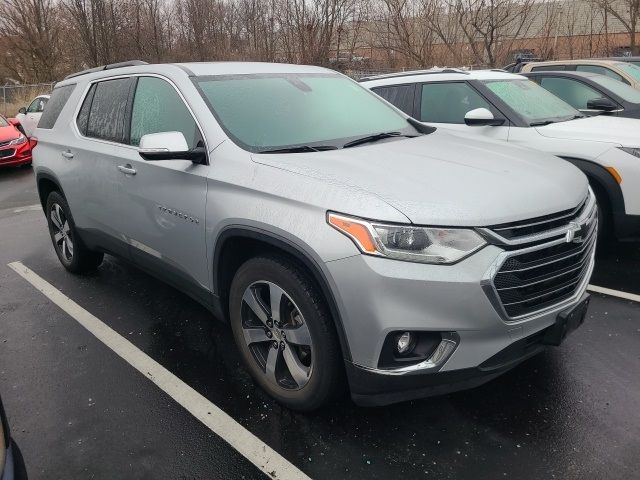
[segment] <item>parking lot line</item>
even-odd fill
[[[308,479],[309,477],[233,419],[218,407],[144,353],[134,345],[20,262],[11,262],[9,266],[50,300],[78,322],[104,344],[155,384],[201,422],[258,468],[271,477],[281,479]]]
[[[588,290],[592,292],[599,293],[624,299],[629,300],[640,303],[640,295],[625,292],[597,286],[593,285],[589,285]]]
[[[18,208],[13,210],[13,213],[19,213],[27,211],[35,211],[42,210],[42,205],[38,204],[32,204],[34,205],[30,205],[23,207]]]

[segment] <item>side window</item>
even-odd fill
[[[602,66],[592,65],[579,65],[576,67],[576,71],[589,72],[603,75],[608,76],[615,79],[619,81],[624,81],[623,77],[612,70],[608,68]]]
[[[76,86],[76,84],[55,88],[52,93],[51,97],[47,103],[47,107],[42,116],[38,124],[38,128],[45,129],[52,129],[66,103]]]
[[[195,147],[203,141],[200,132],[191,114],[182,99],[173,87],[167,81],[154,77],[141,77],[138,81],[132,109],[130,144],[138,146],[142,137],[147,134],[174,131],[182,132],[190,149]]]
[[[533,67],[532,66],[531,71],[562,71],[566,70],[566,66],[564,65],[541,65],[543,66]]]
[[[569,79],[548,77],[542,79],[541,84],[544,88],[568,103],[575,108],[581,110],[586,110],[588,101],[598,98],[602,98],[603,94],[581,82]]]
[[[87,136],[87,132],[89,116],[94,94],[96,88],[96,84],[93,84],[90,89],[84,100],[81,108],[78,114],[76,121],[78,128],[82,135]]]
[[[407,114],[411,116],[413,115],[414,96],[415,88],[413,84],[401,85],[380,87],[372,88],[372,91],[386,100]]]
[[[96,84],[87,121],[86,136],[121,143],[125,143],[126,129],[127,107],[131,83],[131,78],[129,78],[102,81]]]
[[[47,98],[36,98],[30,105],[27,110],[28,113],[42,113],[47,102]]]
[[[479,108],[485,108],[492,110],[490,104],[485,100],[469,85],[465,82],[460,82],[456,83],[428,83],[422,85],[421,114],[421,121],[439,123],[464,124],[464,116],[470,111]]]

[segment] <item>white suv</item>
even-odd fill
[[[612,233],[620,240],[640,240],[640,123],[637,119],[606,117],[587,117],[557,97],[525,77],[498,71],[466,71],[454,69],[435,69],[431,70],[385,75],[363,79],[361,83],[408,114],[428,124],[448,129],[465,135],[472,135],[504,141],[551,153],[567,160],[578,167],[586,174],[597,197],[601,215],[599,227],[602,238]]]

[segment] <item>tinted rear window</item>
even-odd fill
[[[371,90],[407,114],[413,116],[414,96],[415,87],[412,83],[408,85],[389,86],[372,88]]]
[[[77,85],[73,84],[60,87],[54,89],[48,102],[47,102],[38,124],[38,128],[45,129],[52,129],[54,126],[63,108]]]
[[[131,80],[130,78],[109,80],[97,83],[93,97],[87,123],[86,136],[115,142],[124,143],[127,129],[126,124],[128,99],[130,94]]]

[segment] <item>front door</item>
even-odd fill
[[[197,294],[208,288],[208,263],[205,236],[205,216],[208,166],[195,164],[186,160],[147,161],[140,156],[137,150],[141,137],[147,134],[173,131],[182,132],[190,148],[204,144],[204,139],[190,111],[173,85],[159,77],[145,76],[138,78],[132,107],[129,145],[133,147],[121,161],[119,169],[122,180],[122,196],[120,200],[122,232],[130,246],[131,257],[138,263],[170,282],[179,283],[181,288]]]

